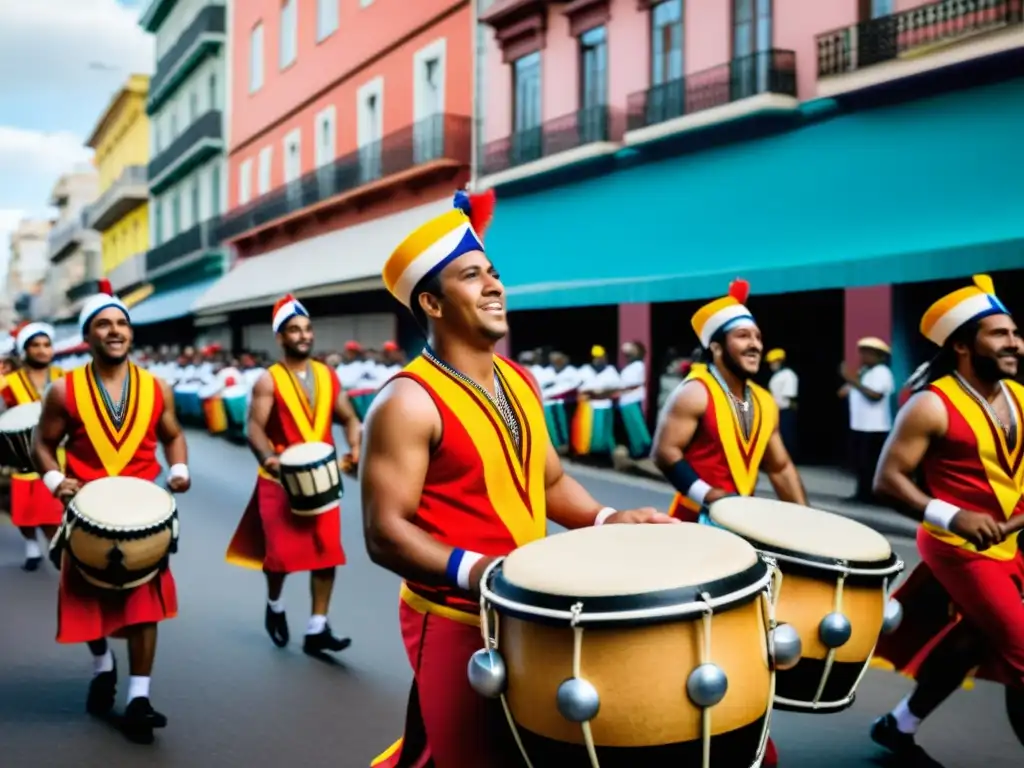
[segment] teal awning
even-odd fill
[[[218,280],[214,279],[200,282],[180,288],[157,293],[130,310],[132,325],[140,326],[153,324],[184,317],[190,313],[192,304]]]

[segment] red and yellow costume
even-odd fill
[[[904,618],[897,632],[880,640],[875,656],[878,667],[890,664],[906,674],[914,676],[927,654],[958,621],[966,619],[983,635],[991,655],[978,671],[979,676],[1017,687],[1024,687],[1024,558],[1015,535],[982,553],[961,537],[925,522],[918,531],[917,542],[923,562],[894,595],[904,607]],[[1024,387],[1008,379],[1003,382],[1018,436],[1013,446],[989,412],[954,376],[946,376],[928,386],[944,405],[948,422],[946,434],[932,444],[921,466],[925,487],[932,497],[966,510],[984,513],[1001,523],[1024,512]],[[933,305],[922,321],[922,333],[940,345],[963,322],[1007,310],[996,300],[990,278],[977,276],[973,287],[958,290]]]
[[[68,433],[66,448],[67,476],[84,483],[110,476],[136,477],[155,482],[162,471],[157,457],[158,443],[157,428],[164,409],[163,391],[156,378],[133,363],[128,363],[129,384],[123,425],[118,429],[108,413],[90,364],[66,374],[66,406]],[[125,592],[109,592],[90,586],[65,556],[62,565],[58,601],[58,643],[80,643],[118,635],[126,627],[173,618],[177,615],[176,583],[168,567],[152,581]]]
[[[33,473],[14,473],[11,477],[11,520],[17,527],[59,526],[63,518],[64,508],[62,503],[53,496],[42,481],[39,474]],[[2,391],[2,397],[7,407],[11,408],[41,400],[40,394],[30,380],[26,369],[21,369],[5,377],[5,387]],[[52,383],[63,376],[63,372],[58,366],[51,366],[48,370],[48,381]],[[58,451],[58,461],[63,462],[63,451]]]
[[[253,494],[228,549],[227,560],[234,564],[275,573],[289,573],[329,568],[345,564],[346,558],[341,542],[340,505],[313,517],[301,517],[292,513],[286,492],[278,479],[260,466]],[[339,380],[331,368],[316,361],[310,361],[313,393],[312,403],[299,379],[279,362],[269,368],[274,387],[274,403],[265,430],[275,452],[279,454],[290,446],[308,442],[321,442],[334,445],[332,429],[335,406],[341,391]]]
[[[546,535],[545,468],[548,440],[541,400],[527,372],[502,357],[495,357],[496,374],[521,425],[521,451],[517,449],[497,410],[484,396],[422,356],[397,376],[413,379],[430,394],[442,418],[442,438],[431,458],[415,523],[444,544],[492,556],[504,556],[516,548]],[[478,601],[452,587],[431,587],[405,582],[401,588],[399,610],[402,635],[415,676],[404,737],[371,764],[387,768],[425,765],[430,758],[446,768],[490,768],[504,751],[516,757],[515,744],[498,747],[511,736],[502,711],[470,689],[466,671],[470,655],[482,647]]]

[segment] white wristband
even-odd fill
[[[712,486],[702,480],[698,479],[691,485],[686,494],[688,498],[697,504],[703,506],[707,495],[712,490]]]
[[[615,514],[619,510],[609,507],[605,507],[598,512],[595,518],[593,525],[598,526],[602,525],[606,522],[608,518]]]
[[[168,473],[169,478],[180,478],[186,480],[190,478],[188,466],[183,463],[178,463],[170,466]]]
[[[925,509],[924,518],[925,522],[946,531],[950,530],[949,526],[953,518],[960,512],[960,508],[947,502],[937,499],[932,499],[927,505]]]
[[[470,574],[473,566],[483,558],[482,554],[466,551],[459,565],[456,582],[459,588],[468,592],[471,588],[469,581]]]
[[[64,474],[56,470],[53,470],[46,472],[42,478],[43,483],[52,494],[55,494],[57,489],[66,478]]]

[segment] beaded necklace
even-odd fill
[[[736,397],[726,383],[720,372],[713,364],[709,364],[708,368],[713,377],[729,398],[733,412],[743,432],[745,439],[749,439],[753,425],[753,400],[752,391],[748,383],[744,383],[744,398],[742,399]]]
[[[982,407],[1003,432],[1007,439],[1008,447],[1012,448],[1017,442],[1017,434],[1016,412],[1012,405],[1012,401],[1004,382],[1000,381],[998,385],[1007,402],[1010,416],[1010,424],[1005,424],[999,416],[990,402],[985,398],[968,382],[958,372],[954,372],[954,377],[960,387]]]
[[[96,370],[95,363],[91,363],[92,367],[93,377],[97,383],[105,410],[113,423],[116,429],[120,430],[125,420],[130,390],[130,369],[126,372],[120,396],[116,401],[111,396]]]

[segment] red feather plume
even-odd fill
[[[106,278],[102,278],[98,280],[98,292],[108,295],[113,296],[114,294],[110,281]]]
[[[730,283],[728,294],[741,304],[745,304],[750,294],[750,287],[749,282],[740,278],[738,278]]]
[[[470,221],[474,230],[480,238],[484,238],[485,232],[492,220],[496,205],[496,194],[494,188],[481,193],[469,195],[471,210]]]
[[[21,331],[23,329],[29,325],[30,321],[25,320],[15,325],[11,332],[11,337],[17,338],[17,336]]]
[[[286,303],[294,301],[294,297],[289,293],[277,301],[274,305],[272,311],[272,318],[276,316],[281,307],[285,305]]]

